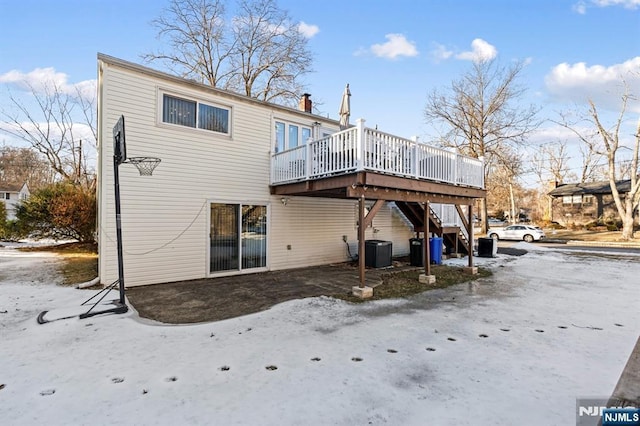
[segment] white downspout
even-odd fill
[[[78,289],[82,289],[94,286],[100,283],[100,277],[97,277],[89,281],[77,284],[77,285],[74,287]]]

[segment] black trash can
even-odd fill
[[[365,266],[374,268],[387,267],[392,265],[392,241],[374,240],[365,240]]]
[[[424,238],[412,238],[408,241],[410,241],[410,266],[424,266]]]
[[[478,238],[478,257],[495,257],[497,253],[497,241],[493,238]]]

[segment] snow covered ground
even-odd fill
[[[40,325],[35,322],[39,311],[74,307],[95,293],[56,286],[55,256],[41,253],[24,253],[0,247],[0,423],[8,425],[64,425],[99,424],[174,425],[191,424],[228,425],[575,425],[576,397],[607,398],[613,390],[640,331],[639,290],[640,263],[635,256],[602,257],[596,254],[578,255],[520,243],[515,246],[531,250],[526,256],[476,260],[495,271],[491,278],[442,290],[436,290],[405,300],[391,300],[355,305],[323,297],[287,302],[261,313],[215,323],[175,326],[152,323],[139,318],[136,313],[67,320]],[[467,259],[445,261],[463,266]]]

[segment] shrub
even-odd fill
[[[6,207],[4,202],[0,202],[0,232],[6,226],[7,218],[7,214]]]
[[[10,220],[5,222],[3,226],[0,226],[0,240],[9,241],[18,241],[26,236],[18,220]]]
[[[31,194],[30,198],[17,207],[17,215],[20,226],[25,232],[35,238],[72,239],[82,242],[93,242],[96,225],[96,200],[95,193],[83,187],[69,183],[57,183],[45,187]]]
[[[619,229],[618,225],[614,222],[610,222],[606,224],[607,230],[608,231],[618,231]]]
[[[23,236],[21,231],[19,225],[18,221],[14,220],[7,220],[7,214],[6,207],[4,202],[0,202],[0,241],[17,241]]]
[[[566,228],[559,223],[560,222],[554,221],[545,220],[541,222],[540,221],[540,226],[544,228],[553,229],[564,229]]]

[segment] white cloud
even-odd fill
[[[572,7],[573,11],[574,11],[579,14],[583,15],[586,14],[587,5],[586,4],[584,1],[579,1],[581,2],[575,3]]]
[[[39,93],[56,88],[62,93],[73,96],[80,94],[84,99],[94,99],[96,96],[96,80],[87,80],[76,83],[69,83],[67,74],[61,72],[57,72],[53,67],[46,68],[37,68],[27,73],[16,70],[12,70],[6,73],[0,75],[0,83],[15,87],[24,91],[29,91],[33,90]]]
[[[433,43],[434,48],[430,51],[430,55],[435,62],[438,63],[445,60],[449,59],[453,55],[453,51],[449,50],[445,46],[438,43]]]
[[[414,42],[408,41],[404,35],[400,34],[388,34],[384,36],[388,41],[384,43],[372,45],[370,49],[373,54],[379,57],[390,59],[395,59],[400,56],[404,56],[413,57],[419,54]]]
[[[67,74],[56,72],[55,69],[50,67],[51,68],[37,68],[26,74],[17,70],[12,70],[4,74],[0,75],[0,83],[10,84],[24,89],[28,89],[31,87],[39,87],[46,83],[47,84],[53,84],[60,86],[67,84]]]
[[[307,38],[311,38],[315,36],[320,30],[318,26],[316,25],[308,24],[304,22],[300,22],[299,26],[298,27],[298,31]]]
[[[588,2],[581,0],[573,5],[572,8],[574,11],[580,14],[586,14],[588,7],[610,7],[621,6],[626,9],[633,10],[640,8],[640,0],[591,0]]]
[[[640,0],[592,0],[593,4],[599,7],[618,6],[622,6],[627,9],[637,9],[640,5]]]
[[[622,63],[609,66],[597,65],[589,66],[583,62],[572,64],[564,63],[556,65],[545,78],[545,86],[552,97],[559,101],[583,103],[591,98],[599,108],[605,108],[618,112],[620,108],[620,98],[625,89],[624,84],[628,85],[631,95],[640,96],[640,55]],[[630,111],[640,112],[640,103],[636,101],[628,105]]]
[[[456,55],[456,58],[462,60],[468,60],[476,62],[484,61],[494,59],[497,55],[497,50],[495,47],[484,40],[479,38],[477,38],[472,41],[471,46],[472,50],[468,51],[462,52]]]

